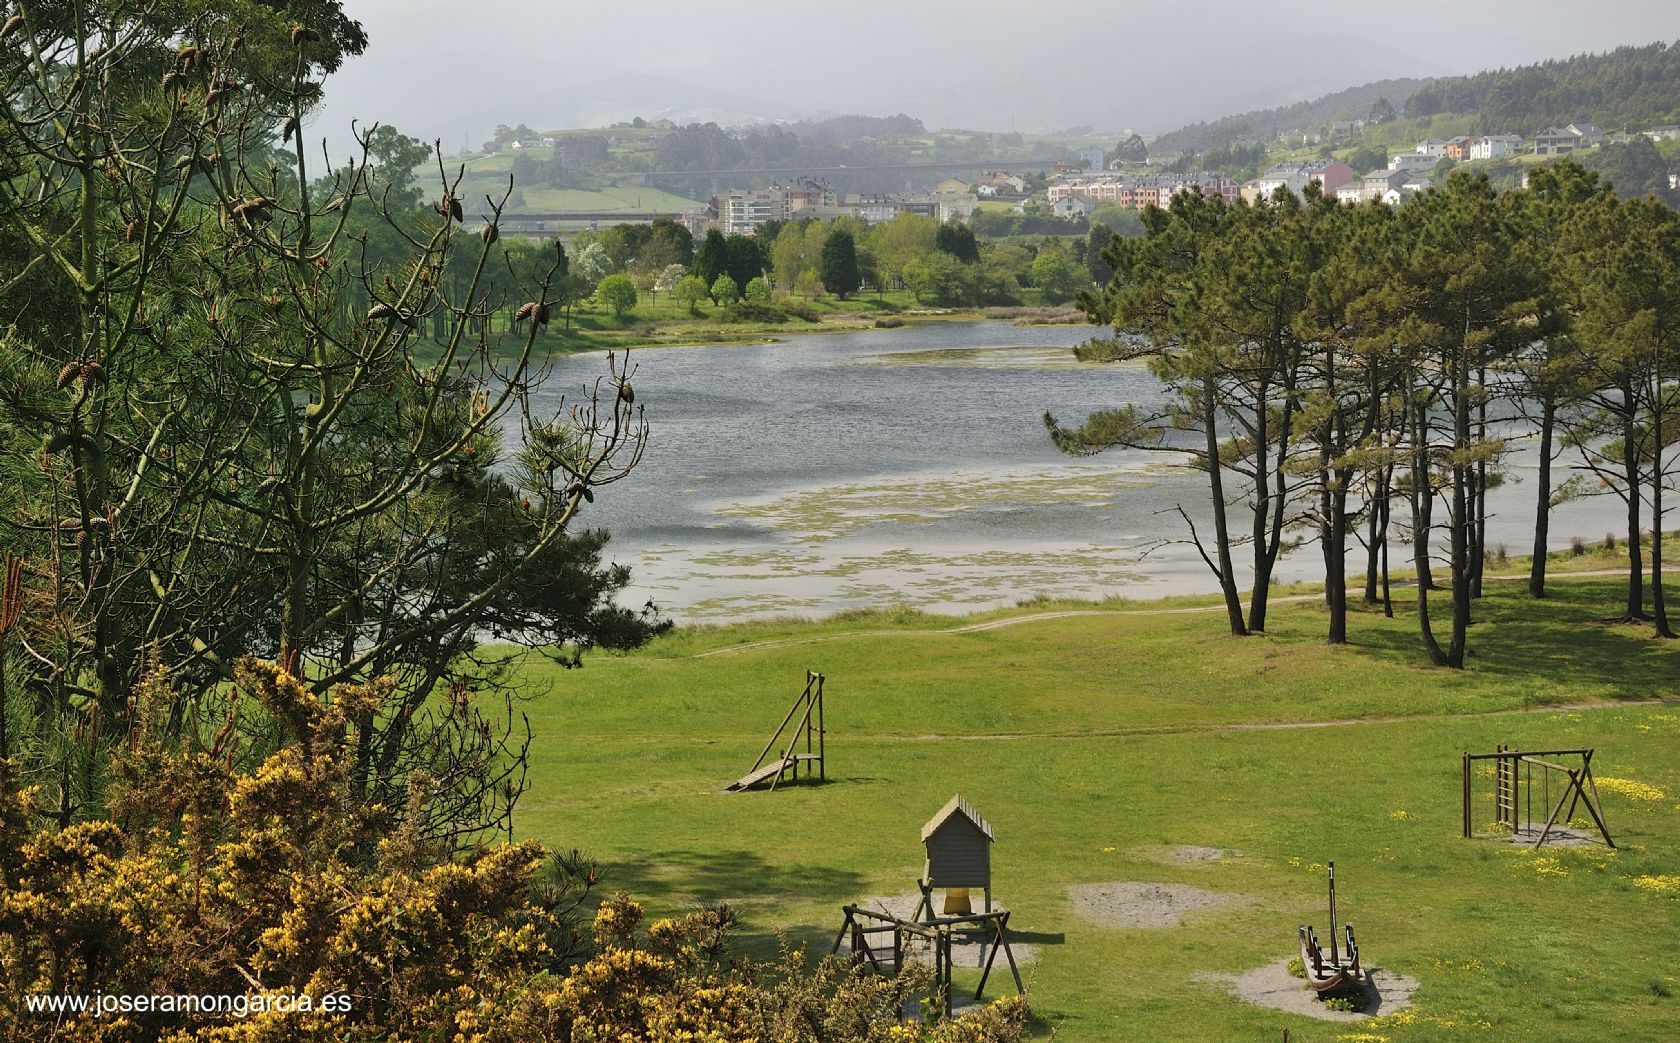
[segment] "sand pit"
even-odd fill
[[[1077,913],[1087,921],[1106,927],[1129,928],[1162,928],[1176,926],[1187,916],[1201,910],[1227,905],[1244,904],[1251,900],[1247,896],[1217,893],[1186,885],[1130,882],[1110,882],[1072,887],[1068,892]]]
[[[1578,828],[1554,824],[1548,833],[1543,847],[1559,847],[1604,846],[1603,840],[1595,833]],[[1512,843],[1533,847],[1545,829],[1545,822],[1529,822],[1510,833],[1509,838]]]
[[[952,962],[958,968],[981,969],[991,952],[990,936],[976,932],[954,935],[951,952]],[[920,892],[871,898],[855,903],[863,909],[880,912],[906,920],[912,919],[921,898]],[[931,946],[921,939],[908,938],[904,957],[909,961],[933,965],[934,961]],[[1018,965],[1036,959],[1036,946],[1015,940],[1013,929],[1010,939],[1010,949]],[[883,933],[871,936],[871,944],[877,946],[877,958],[891,962],[891,934]],[[1000,952],[993,966],[994,976],[1001,971],[1007,981],[1008,969],[1004,955]],[[974,907],[976,912],[984,911],[980,894],[974,893]],[[850,950],[850,937],[842,940],[840,952],[848,954]],[[994,903],[993,912],[1005,908]],[[936,912],[941,895],[936,892]]]
[[[1233,849],[1192,845],[1182,845],[1166,850],[1166,857],[1171,861],[1183,864],[1190,864],[1208,862],[1240,860],[1244,857],[1244,853]]]
[[[1255,1005],[1329,1021],[1360,1021],[1381,1014],[1388,1014],[1412,1005],[1411,997],[1419,985],[1415,979],[1374,968],[1369,971],[1372,984],[1371,1000],[1362,1013],[1330,1010],[1307,989],[1302,979],[1292,976],[1288,970],[1290,956],[1241,974],[1204,973],[1196,975],[1196,979],[1222,985],[1238,998]]]

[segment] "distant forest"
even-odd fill
[[[1005,157],[1024,146],[1021,134],[948,131],[931,135],[919,119],[902,114],[888,117],[850,115],[783,125],[772,124],[740,130],[723,129],[714,123],[692,124],[673,130],[659,139],[655,161],[656,169],[681,171],[754,169],[771,167],[832,166],[929,161],[978,161]]]
[[[1366,117],[1384,98],[1397,111],[1408,104],[1408,100],[1432,81],[1424,79],[1389,79],[1351,88],[1308,101],[1225,117],[1214,121],[1192,124],[1160,136],[1149,144],[1150,151],[1155,153],[1172,151],[1203,152],[1245,143],[1267,143],[1286,131],[1322,127],[1334,120]]]
[[[1591,54],[1515,68],[1433,80],[1411,95],[1404,108],[1407,116],[1428,116],[1446,112],[1479,114],[1482,131],[1534,134],[1547,126],[1587,120],[1611,130],[1680,120],[1680,46],[1680,42],[1623,47],[1604,54]]]

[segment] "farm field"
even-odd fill
[[[958,791],[996,828],[992,882],[1018,940],[1037,950],[1025,966],[1039,1036],[1071,1040],[1275,1039],[1341,1041],[1666,1039],[1680,1017],[1680,650],[1637,629],[1598,623],[1620,603],[1614,577],[1556,578],[1550,600],[1526,599],[1520,583],[1491,582],[1472,631],[1472,668],[1460,674],[1424,666],[1405,597],[1394,620],[1366,610],[1353,619],[1353,647],[1325,647],[1317,597],[1282,591],[1267,636],[1233,640],[1208,602],[1037,604],[960,620],[908,612],[681,630],[632,656],[592,655],[581,672],[529,665],[535,745],[519,829],[555,848],[584,847],[608,867],[606,890],[628,889],[656,915],[726,901],[742,916],[741,951],[768,957],[782,940],[825,953],[841,923],[840,904],[912,891],[922,867],[920,825]],[[1531,851],[1505,841],[1460,839],[1460,753],[1496,746],[1589,747],[1616,852],[1596,846]],[[1337,862],[1341,919],[1355,924],[1367,963],[1418,982],[1414,1006],[1359,1023],[1322,1021],[1243,1003],[1209,975],[1241,973],[1292,955],[1297,923],[1326,927],[1323,862]],[[806,667],[826,673],[827,783],[726,796],[721,789],[746,770],[798,692]],[[1232,898],[1168,928],[1108,927],[1083,918],[1069,898],[1070,887],[1118,882],[1189,886]],[[1491,782],[1477,778],[1476,822],[1492,822]]]

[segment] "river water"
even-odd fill
[[[1090,459],[1068,459],[1052,447],[1040,419],[1047,409],[1069,424],[1102,407],[1161,401],[1161,385],[1140,365],[1078,365],[1068,349],[1098,331],[1090,327],[1023,326],[977,321],[797,337],[778,344],[653,349],[632,353],[638,404],[645,405],[651,429],[645,460],[627,480],[602,490],[582,521],[611,531],[610,558],[633,567],[628,605],[653,599],[678,622],[717,622],[787,614],[818,616],[853,607],[905,603],[936,611],[971,611],[1035,597],[1151,596],[1216,590],[1214,579],[1190,546],[1174,542],[1188,533],[1174,506],[1182,503],[1202,525],[1207,512],[1205,478],[1162,454],[1112,451]],[[1490,546],[1525,552],[1531,538],[1533,459],[1518,445],[1507,484],[1491,493]],[[1593,540],[1619,528],[1620,503],[1600,496],[1563,506],[1551,529],[1560,547],[1576,534]],[[604,355],[588,353],[559,359],[538,396],[549,405],[605,372]],[[1307,546],[1284,560],[1280,580],[1320,578],[1317,547]],[[1364,561],[1356,544],[1349,564]],[[1232,524],[1247,526],[1246,510]]]

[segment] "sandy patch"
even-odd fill
[[[954,934],[951,953],[953,964],[959,968],[981,969],[991,952],[991,937],[975,931]],[[919,892],[892,896],[878,896],[854,903],[864,909],[882,912],[904,919],[912,919],[921,898]],[[907,935],[905,954],[906,961],[934,965],[931,943]],[[871,934],[869,940],[879,961],[890,965],[892,954],[892,938],[890,933]],[[1036,958],[1036,947],[1010,937],[1010,949],[1018,966]],[[995,976],[1001,972],[1008,981],[1008,962],[1003,953],[998,953],[991,972]],[[978,891],[973,896],[975,912],[983,911],[983,899]],[[840,952],[850,953],[850,937],[842,940]],[[936,912],[943,896],[941,892],[935,892]],[[993,910],[998,911],[1005,907],[994,903]],[[877,926],[865,920],[864,926]]]
[[[1219,847],[1198,845],[1180,845],[1176,846],[1150,845],[1135,849],[1136,854],[1151,861],[1167,864],[1188,865],[1221,862],[1243,862],[1247,860],[1247,853],[1238,850]]]
[[[1256,1005],[1329,1021],[1360,1021],[1381,1014],[1388,1014],[1412,1005],[1412,995],[1418,987],[1417,980],[1376,968],[1370,969],[1371,1000],[1364,1011],[1359,1013],[1330,1010],[1302,982],[1288,972],[1290,957],[1285,958],[1241,974],[1200,973],[1194,979],[1219,984],[1243,1001]]]
[[[1557,847],[1604,846],[1602,838],[1594,831],[1590,829],[1584,830],[1561,825],[1553,825],[1545,840],[1544,847]],[[1541,821],[1528,823],[1511,833],[1510,838],[1512,843],[1533,847],[1545,828],[1545,823]]]
[[[1187,916],[1198,911],[1225,905],[1243,904],[1251,900],[1247,896],[1217,893],[1186,885],[1130,882],[1110,882],[1071,887],[1068,892],[1077,913],[1087,921],[1106,927],[1131,928],[1160,928],[1176,926]]]

